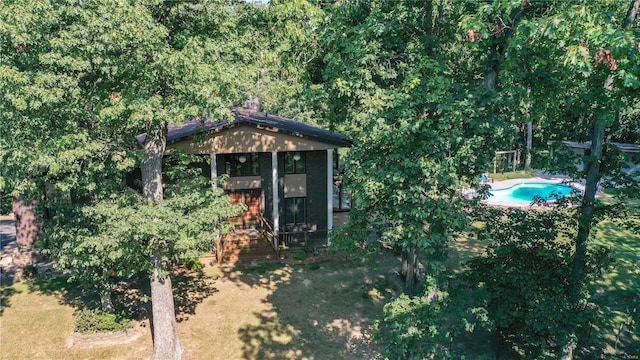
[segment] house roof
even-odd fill
[[[638,144],[612,142],[612,144],[619,148],[619,150],[625,153],[640,153],[640,145]],[[583,149],[591,149],[591,141],[581,142],[566,141],[562,141],[563,144],[569,147]]]
[[[243,125],[248,125],[269,131],[275,132],[286,133],[293,136],[306,138],[333,144],[337,146],[350,146],[354,143],[347,137],[339,133],[333,132],[305,123],[252,109],[239,107],[232,107],[231,110],[235,116],[235,120],[230,121],[226,120],[192,120],[186,121],[180,126],[170,125],[168,129],[167,139],[167,143],[173,143],[197,134],[207,133],[211,134],[227,129]],[[146,134],[142,134],[137,136],[138,141],[142,143],[146,138]]]

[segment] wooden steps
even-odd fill
[[[236,230],[235,232],[225,235],[223,239],[218,253],[219,264],[228,265],[239,265],[278,260],[276,253],[268,239],[263,236],[260,232],[254,229],[248,229],[246,230]]]

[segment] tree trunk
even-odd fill
[[[511,25],[507,27],[504,35],[502,41],[498,44],[493,49],[497,56],[491,65],[488,71],[484,73],[482,85],[491,91],[496,91],[499,75],[505,60],[505,55],[510,43],[510,40],[522,19],[525,10],[523,9],[515,14]]]
[[[153,360],[180,360],[182,355],[182,350],[177,329],[175,317],[175,310],[171,280],[168,274],[164,274],[163,263],[161,254],[159,252],[153,255],[154,265],[154,272],[151,278],[152,311],[153,321],[153,341],[154,349]]]
[[[26,200],[21,196],[12,198],[12,211],[15,218],[16,238],[16,242],[21,249],[31,250],[37,238],[42,233],[41,221],[37,213],[38,202],[35,200]]]
[[[167,245],[162,242],[155,242],[156,249],[152,255],[153,273],[150,280],[151,286],[152,316],[153,339],[154,349],[153,359],[162,360],[172,360],[180,359],[182,355],[182,350],[177,331],[175,316],[175,309],[171,282],[166,265],[162,258],[163,251],[162,247]],[[148,131],[144,146],[144,157],[141,163],[141,169],[143,185],[143,196],[150,201],[163,201],[162,176],[162,161],[166,144],[167,124],[163,123]]]
[[[418,259],[417,250],[415,246],[413,246],[409,249],[403,250],[402,259],[402,273],[405,279],[405,289],[408,293],[412,291],[416,288],[418,281],[417,271],[418,269]]]
[[[581,298],[581,290],[583,286],[585,278],[584,270],[586,263],[588,239],[593,222],[594,212],[595,195],[597,191],[597,185],[601,177],[601,164],[602,150],[604,141],[605,123],[600,117],[596,117],[593,129],[592,136],[591,152],[590,156],[591,160],[587,165],[586,182],[584,195],[580,210],[578,228],[573,259],[571,279],[568,290],[569,299],[577,311]],[[573,351],[576,345],[575,332],[575,325],[572,324],[566,336],[561,342],[561,354],[560,358],[563,360],[571,360],[573,357]]]
[[[579,221],[572,267],[572,275],[568,291],[570,301],[577,309],[581,299],[581,292],[585,279],[584,269],[586,264],[588,239],[594,218],[594,209],[595,195],[597,191],[597,185],[602,176],[601,169],[601,162],[606,124],[600,115],[596,114],[593,127],[590,160],[587,167],[585,191],[580,210]],[[571,325],[567,335],[560,343],[560,360],[571,360],[576,344],[575,325]],[[640,6],[640,0],[632,0],[623,27],[629,29],[635,20]],[[609,75],[603,85],[606,90],[612,90],[613,76]]]
[[[166,139],[167,125],[163,124],[152,130],[147,133],[147,137],[144,146],[144,157],[141,162],[141,170],[143,185],[143,196],[147,199],[153,201],[163,201],[162,174],[162,160],[166,145]]]
[[[532,138],[532,123],[530,120],[527,124],[527,130],[526,151],[526,155],[525,159],[524,170],[530,170],[531,166],[531,160]]]
[[[107,313],[113,313],[114,308],[113,304],[111,290],[109,285],[109,288],[108,288],[102,292],[101,297],[101,310]]]

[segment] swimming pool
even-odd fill
[[[567,185],[556,183],[548,183],[526,182],[524,183],[516,184],[507,188],[501,189],[491,190],[489,199],[486,201],[489,203],[531,203],[537,196],[548,201],[552,201],[565,196],[570,195],[579,191],[575,188]]]

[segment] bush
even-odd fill
[[[306,252],[303,250],[296,250],[292,255],[293,258],[297,260],[304,260],[306,257]]]
[[[203,264],[201,262],[199,258],[190,258],[192,259],[187,259],[184,263],[185,268],[189,270],[199,270],[203,268]]]
[[[585,295],[577,308],[569,299],[570,275],[572,271],[572,242],[567,240],[574,237],[575,215],[566,211],[532,211],[510,210],[488,221],[486,238],[491,241],[486,250],[486,255],[473,259],[468,263],[469,268],[461,278],[475,291],[471,301],[478,302],[471,306],[487,314],[497,344],[503,349],[518,349],[527,358],[541,359],[558,357],[557,350],[558,341],[563,338],[565,330],[576,324],[579,332],[588,331],[590,322],[596,314],[596,309]],[[589,262],[585,271],[590,279],[602,272],[608,252],[604,250],[591,249]]]
[[[109,313],[99,310],[84,309],[75,313],[76,326],[75,330],[80,333],[89,334],[108,332],[123,331],[132,328],[132,324],[131,320],[121,314]]]
[[[448,358],[448,349],[446,348],[448,337],[444,328],[445,318],[443,314],[446,307],[448,294],[438,291],[435,286],[436,282],[433,277],[428,277],[424,280],[427,284],[422,293],[414,295],[401,294],[385,305],[383,309],[384,315],[382,319],[375,322],[373,327],[375,339],[385,346],[384,355],[390,359]]]
[[[38,273],[37,268],[35,265],[31,264],[27,265],[23,268],[23,273],[22,273],[24,278],[32,278],[36,277]]]

